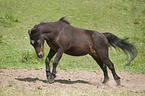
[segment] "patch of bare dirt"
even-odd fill
[[[141,90],[145,91],[145,74],[134,73],[122,72],[117,72],[118,74],[121,78],[121,86],[116,86],[116,83],[113,78],[111,73],[109,73],[110,81],[109,80],[108,84],[104,85],[101,83],[103,80],[103,74],[101,70],[57,70],[57,76],[55,80],[55,83],[51,84],[48,83],[46,79],[45,73],[45,69],[43,68],[38,70],[32,69],[0,69],[0,86],[4,86],[9,87],[7,86],[12,86],[11,83],[13,84],[13,83],[20,87],[20,86],[31,89],[38,87],[38,89],[43,89],[47,87],[48,86],[58,87],[64,86],[70,88],[80,88],[86,90],[111,90],[109,89],[116,90],[137,90]]]

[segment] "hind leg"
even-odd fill
[[[111,71],[115,80],[118,86],[119,84],[120,86],[120,78],[116,73],[114,66],[114,65],[111,61],[108,56],[108,50],[104,50],[103,48],[99,50],[97,50],[97,53],[103,63],[106,64]]]
[[[98,33],[97,35],[93,35],[93,41],[95,45],[94,49],[95,47],[96,51],[95,49],[96,52],[95,52],[98,57],[104,64],[108,66],[108,67],[111,71],[115,80],[118,86],[119,84],[120,86],[120,78],[116,73],[114,66],[110,59],[109,60],[108,51],[109,43],[106,37],[104,36],[106,35],[100,34]]]
[[[105,57],[103,62],[108,66],[108,67],[111,71],[115,80],[118,86],[119,84],[120,86],[120,77],[117,75],[113,64],[109,58],[106,58],[105,60]]]
[[[109,78],[106,65],[98,58],[96,54],[93,54],[91,55],[93,58],[98,64],[103,71],[104,75],[104,79],[102,83],[104,83],[104,84],[108,82],[109,80]]]

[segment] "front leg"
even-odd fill
[[[51,73],[50,70],[50,60],[52,59],[56,52],[51,49],[50,50],[48,56],[46,58],[46,76],[49,81]]]
[[[53,63],[53,67],[52,74],[50,78],[50,82],[49,80],[50,83],[54,82],[54,78],[56,77],[56,68],[60,59],[61,59],[62,55],[64,51],[62,49],[58,49],[58,50],[57,54]]]

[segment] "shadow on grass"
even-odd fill
[[[31,82],[35,83],[37,80],[40,81],[41,81],[45,83],[49,83],[48,82],[47,80],[42,80],[38,78],[34,78],[29,77],[25,78],[15,78],[15,79],[20,81]]]
[[[71,84],[80,83],[92,85],[91,83],[83,80],[78,80],[74,81],[68,80],[57,79],[53,82],[55,83],[56,82],[63,84]],[[26,78],[15,78],[16,80],[28,82],[34,82],[35,83],[38,79],[38,81],[42,81],[44,83],[50,83],[46,80],[42,80],[38,78],[34,78],[28,77]]]
[[[64,84],[70,84],[81,83],[86,84],[90,84],[92,83],[82,80],[75,80],[77,81],[65,80],[59,79],[54,81],[56,82]]]

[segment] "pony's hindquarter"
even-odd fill
[[[93,58],[98,64],[103,71],[104,75],[104,79],[103,83],[106,83],[109,79],[108,73],[107,70],[107,65],[108,67],[111,71],[115,80],[118,86],[119,84],[120,86],[120,78],[116,73],[114,66],[114,65],[110,59],[109,58],[108,53],[109,43],[106,37],[101,33],[95,33],[97,34],[93,35],[93,42],[95,42],[95,43],[94,45],[96,50],[94,51],[96,51],[94,54],[90,54]]]

